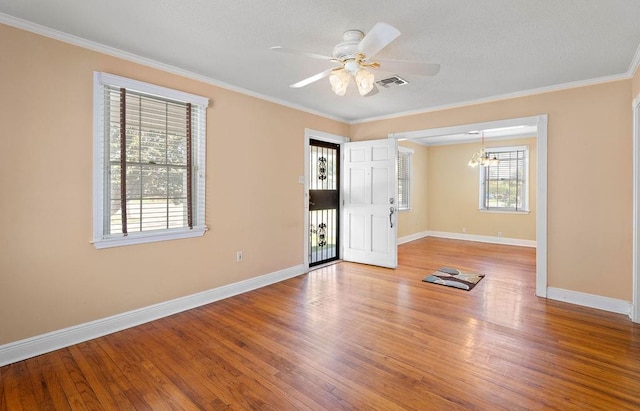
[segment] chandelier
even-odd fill
[[[495,166],[499,164],[499,161],[494,153],[491,158],[486,151],[484,145],[484,132],[482,131],[480,132],[481,138],[481,149],[476,153],[472,156],[468,163],[468,166],[473,167],[481,166],[485,167],[490,166]],[[469,134],[478,134],[478,132],[469,132]]]

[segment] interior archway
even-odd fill
[[[547,298],[547,114],[542,114],[537,116],[526,117],[493,121],[414,131],[390,133],[389,138],[401,140],[419,140],[460,142],[472,131],[527,127],[534,127],[538,152],[537,159],[536,212],[536,296]]]

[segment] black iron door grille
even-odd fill
[[[308,238],[309,244],[309,265],[312,266],[332,261],[338,259],[339,241],[339,221],[340,187],[339,182],[340,164],[340,145],[316,140],[310,140],[309,200],[309,221],[310,225]]]

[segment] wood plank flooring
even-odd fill
[[[624,316],[535,297],[535,249],[428,238],[402,245],[399,249],[400,268],[393,270],[342,262],[274,285],[110,335],[0,368],[0,410],[95,409],[117,410],[228,409],[293,410],[380,409],[451,410],[462,409],[581,409],[625,410],[640,409],[640,328]],[[470,292],[421,282],[424,277],[444,265],[488,275]]]

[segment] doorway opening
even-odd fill
[[[308,217],[309,224],[308,247],[309,266],[311,267],[330,262],[338,259],[340,232],[340,144],[312,139],[309,142],[309,166],[308,173],[309,179],[308,202],[309,206]]]
[[[304,163],[305,176],[300,176],[299,182],[304,184],[304,268],[308,269],[341,260],[393,268],[397,267],[397,216],[395,203],[397,190],[396,167],[396,140],[382,139],[369,141],[349,142],[348,138],[305,128]],[[335,173],[338,192],[333,194],[315,190],[316,179],[329,180],[329,173]],[[321,151],[326,148],[338,150],[339,167],[332,172],[329,164],[331,152]],[[331,220],[335,213],[335,229],[331,229],[325,219]],[[333,241],[333,233],[335,233],[335,247]]]
[[[321,143],[328,143],[334,147],[338,146],[340,152],[339,159],[341,160],[344,144],[350,140],[346,137],[311,129],[305,129],[304,144],[304,175],[299,177],[299,182],[304,185],[304,194],[303,198],[304,206],[303,266],[306,271],[312,266],[311,262],[314,261],[312,268],[319,268],[326,264],[332,264],[342,259],[343,249],[338,233],[343,233],[342,208],[342,201],[339,200],[337,209],[335,210],[336,218],[336,240],[335,247],[331,247],[335,250],[335,260],[324,262],[315,261],[316,257],[323,257],[316,247],[314,256],[314,245],[317,246],[319,234],[324,234],[326,243],[329,243],[326,231],[328,227],[324,227],[324,233],[318,233],[317,230],[320,223],[318,220],[314,220],[315,216],[312,212],[316,206],[312,207],[311,202],[316,203],[315,199],[310,199],[313,192],[311,181],[313,177],[313,173],[317,173],[318,164],[313,165],[315,171],[311,172],[312,166],[312,147],[311,142]],[[342,185],[342,171],[338,170],[336,174],[337,178],[338,184]],[[315,198],[318,198],[317,192]],[[324,172],[328,173],[328,169]]]
[[[533,127],[537,143],[536,208],[536,296],[547,298],[548,293],[547,280],[547,114],[542,115],[493,121],[447,127],[406,132],[398,132],[389,134],[389,138],[400,140],[422,140],[426,139],[438,144],[445,144],[449,142],[463,141],[469,133],[480,130],[493,130],[523,127]]]

